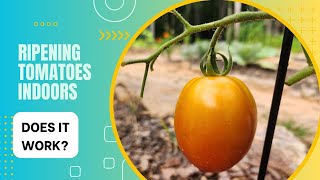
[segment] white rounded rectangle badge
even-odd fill
[[[13,151],[15,156],[19,158],[71,158],[75,157],[78,153],[78,118],[76,114],[72,112],[20,112],[15,114],[13,118]]]

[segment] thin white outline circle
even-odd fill
[[[120,22],[125,20],[129,18],[132,14],[134,11],[136,7],[136,0],[134,0],[134,6],[132,10],[127,17],[124,18],[119,20],[111,20],[103,17],[98,11],[95,4],[95,0],[93,0],[93,4],[95,11],[98,15],[99,17],[108,22],[113,22],[117,23],[115,22]]]
[[[121,9],[124,5],[125,0],[122,0],[122,5],[118,8],[112,8],[108,5],[107,0],[105,0],[105,4],[107,8],[113,11],[117,11]]]

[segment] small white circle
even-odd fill
[[[112,8],[108,5],[107,0],[105,0],[105,4],[107,8],[113,11],[117,11],[121,9],[124,5],[124,0],[122,0],[122,5],[118,8]]]
[[[121,19],[115,20],[109,19],[102,16],[98,11],[96,7],[95,1],[97,0],[93,0],[93,4],[95,11],[98,15],[99,17],[108,22],[119,22],[123,21],[127,19],[131,16],[134,11],[136,7],[136,0],[134,0],[134,5],[131,11],[128,15],[128,16],[125,17]],[[117,11],[121,9],[124,5],[125,4],[124,0],[123,0],[123,4],[118,8],[115,9],[111,8],[108,6],[106,1],[108,0],[105,0],[105,4],[108,9],[112,11]]]

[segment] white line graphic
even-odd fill
[[[117,19],[116,17],[107,17],[109,18],[102,16],[104,15],[101,15],[97,9],[96,5],[96,1],[99,1],[97,0],[93,0],[93,4],[95,12],[97,13],[99,17],[108,22],[116,23],[119,22],[123,21],[127,19],[131,16],[134,11],[136,7],[136,0],[132,0],[134,1],[134,3],[133,7],[131,11],[126,17]],[[118,8],[112,8],[108,5],[107,0],[103,0],[105,1],[104,5],[105,4],[107,9],[106,10],[114,11],[118,11],[122,9],[125,4],[125,0],[122,0],[122,5]]]

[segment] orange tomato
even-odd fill
[[[167,39],[168,37],[169,39],[170,35],[168,32],[164,32],[163,34],[163,38]]]
[[[202,171],[209,172],[219,172],[227,170],[240,161],[248,151],[252,143],[256,129],[257,121],[257,113],[255,101],[250,91],[243,82],[236,78],[228,76],[221,76],[217,77],[201,77],[195,78],[188,82],[180,94],[176,107],[174,125],[176,135],[179,147],[186,157],[192,163]]]

